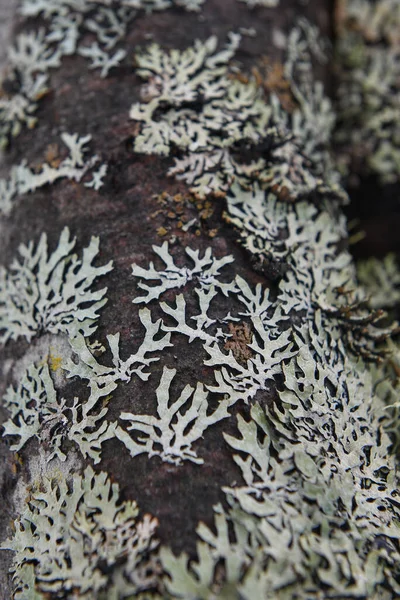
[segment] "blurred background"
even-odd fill
[[[0,0],[0,69],[3,69],[6,61],[7,49],[8,43],[9,43],[12,31],[12,25],[13,19],[16,9],[17,4],[17,0]]]

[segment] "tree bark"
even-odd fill
[[[5,129],[4,180],[17,186],[1,216],[1,263],[5,268],[0,284],[1,382],[3,435],[0,447],[1,490],[0,525],[2,539],[0,593],[2,598],[353,598],[393,598],[399,591],[397,471],[389,433],[396,416],[384,408],[396,401],[393,370],[382,348],[394,330],[366,301],[350,258],[343,209],[346,198],[331,157],[330,117],[312,97],[315,82],[323,82],[325,97],[333,92],[332,58],[320,60],[314,35],[333,42],[333,4],[328,0],[312,3],[284,0],[270,8],[232,0],[208,0],[195,11],[176,5],[149,12],[111,2],[68,3],[47,15],[31,0],[31,16],[20,17],[15,34],[49,35],[33,69],[23,50],[5,74],[2,98],[11,103],[21,92],[21,77],[40,77],[39,60],[47,61],[47,89],[35,97],[36,110],[17,132]],[[206,174],[212,182],[205,193],[193,163],[174,177],[167,173],[188,157],[208,160],[215,148],[201,149],[203,131],[226,152]],[[82,49],[95,43],[110,57],[120,49],[126,53],[103,78]],[[60,47],[61,16],[78,23],[79,41],[70,54]],[[260,116],[232,96],[230,106],[225,98],[235,83],[260,105]],[[192,48],[199,39],[193,55],[175,67],[169,51]],[[165,124],[177,130],[161,138],[167,150],[161,153],[153,139]],[[101,38],[113,14],[122,32]],[[291,72],[287,58],[298,34],[305,44],[297,46]],[[116,502],[99,474],[105,473],[115,485]],[[242,34],[236,52],[230,51],[230,32]],[[157,101],[149,122],[136,116]],[[264,122],[265,108],[273,105],[275,97],[280,108]],[[146,127],[153,127],[147,154],[142,140]],[[176,81],[199,58],[181,89]],[[153,42],[159,45],[158,58],[145,53]],[[203,50],[211,35],[216,37],[215,49]],[[328,134],[311,129],[315,117]],[[137,501],[139,516],[126,515]],[[192,141],[185,147],[179,127]],[[262,215],[254,208],[262,197]],[[215,58],[223,50],[233,56]],[[377,385],[386,376],[388,388]],[[244,131],[257,118],[250,134]]]

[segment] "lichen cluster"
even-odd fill
[[[337,26],[338,31],[337,60],[339,79],[337,108],[340,126],[335,139],[339,146],[339,166],[346,175],[356,175],[375,174],[383,184],[399,181],[400,173],[400,37],[400,8],[397,0],[380,0],[374,3],[367,0],[344,0],[339,3]]]
[[[179,6],[191,11],[197,11],[204,0],[124,0],[120,2],[109,0],[20,0],[20,14],[33,21],[38,18],[43,20],[43,27],[38,28],[34,25],[30,32],[18,34],[14,45],[9,50],[9,65],[0,87],[0,147],[6,147],[12,137],[18,136],[24,126],[31,128],[36,125],[37,119],[35,115],[39,102],[50,90],[50,78],[51,70],[60,66],[63,57],[77,54],[88,59],[90,68],[100,70],[100,77],[106,77],[112,69],[119,66],[126,56],[126,50],[120,47],[131,23],[138,11],[164,10],[173,6]]]
[[[36,247],[33,242],[19,247],[20,260],[15,259],[8,270],[0,266],[0,342],[4,344],[10,339],[15,340],[23,335],[29,342],[35,334],[47,332],[55,333],[64,332],[75,333],[80,332],[87,337],[96,327],[96,322],[99,316],[98,312],[106,302],[106,288],[95,291],[90,289],[95,279],[111,270],[112,263],[99,267],[92,266],[92,262],[98,253],[99,245],[98,238],[93,237],[88,247],[84,250],[82,260],[72,253],[76,240],[70,238],[70,231],[66,227],[61,234],[58,246],[52,254],[48,255],[47,236],[43,233]]]
[[[14,536],[3,545],[2,549],[11,549],[16,553],[14,578],[15,588],[14,598],[21,600],[49,597],[78,597],[87,600],[114,600],[135,597],[144,589],[154,586],[158,569],[156,556],[154,552],[158,545],[154,535],[158,522],[148,514],[138,520],[139,510],[136,503],[131,501],[120,502],[119,485],[111,483],[106,473],[95,473],[91,467],[87,467],[81,476],[75,476],[70,486],[57,476],[42,480],[40,489],[31,490],[25,513],[15,524],[16,528]]]
[[[34,170],[28,167],[25,160],[18,165],[11,166],[9,177],[0,179],[0,215],[9,216],[18,197],[35,191],[38,189],[64,178],[79,182],[90,172],[91,178],[84,185],[97,191],[104,185],[103,180],[107,172],[107,164],[101,164],[95,171],[94,166],[100,161],[97,155],[87,157],[87,145],[91,138],[90,134],[80,138],[78,134],[65,133],[60,136],[70,152],[63,161],[57,156],[58,146],[49,146],[49,162],[45,162],[40,166],[40,170]]]
[[[311,81],[312,60],[325,61],[323,46],[314,27],[304,19],[289,35],[285,73],[292,84],[292,91],[298,107],[291,113],[285,111],[277,95],[271,93],[267,99],[255,81],[243,82],[233,76],[229,65],[239,45],[240,36],[232,34],[224,49],[217,51],[217,40],[214,36],[204,42],[196,41],[194,46],[182,51],[164,52],[156,43],[136,55],[137,73],[148,82],[142,88],[143,101],[132,106],[129,117],[141,124],[140,131],[134,140],[134,150],[139,153],[167,155],[173,152],[178,155],[168,173],[186,182],[200,199],[212,194],[219,196],[225,195],[235,181],[244,189],[251,189],[256,185],[272,190],[283,200],[291,202],[320,193],[346,200],[346,194],[340,185],[338,175],[335,171],[328,147],[335,119],[330,101],[324,94],[322,83]]]
[[[400,271],[397,259],[395,253],[390,253],[382,259],[371,257],[369,259],[361,261],[357,264],[357,273],[359,282],[364,288],[366,293],[370,299],[370,304],[373,308],[380,309],[388,309],[395,308],[400,303]]]
[[[107,287],[98,288],[98,278],[107,278],[113,263],[97,265],[100,239],[93,237],[79,256],[68,228],[62,230],[56,247],[49,251],[46,234],[19,247],[19,257],[0,269],[0,343],[11,345],[23,341],[29,348],[1,402],[7,414],[2,434],[18,454],[42,452],[48,465],[47,476],[31,483],[25,506],[2,548],[14,551],[11,569],[15,599],[156,600],[264,599],[379,598],[389,600],[400,595],[400,553],[398,472],[392,444],[399,444],[398,420],[400,408],[398,396],[399,350],[390,338],[398,329],[383,311],[399,303],[400,270],[393,256],[355,266],[347,247],[347,224],[340,205],[347,200],[329,151],[335,116],[321,84],[313,79],[313,62],[325,64],[324,44],[315,26],[302,19],[289,34],[283,73],[292,99],[291,109],[256,79],[240,77],[231,66],[241,39],[233,33],[223,48],[215,36],[184,50],[165,50],[155,43],[136,53],[136,71],[146,83],[141,86],[142,101],[133,105],[129,116],[138,122],[135,152],[175,157],[170,173],[185,182],[197,196],[218,205],[215,196],[224,196],[224,221],[231,226],[255,273],[239,274],[226,245],[206,245],[187,229],[180,245],[167,229],[164,243],[153,246],[154,257],[137,257],[125,288],[133,324],[128,340],[118,329],[105,335],[99,325],[102,311],[107,309]],[[155,537],[157,519],[140,513],[137,506],[104,471],[95,473],[89,463],[100,464],[111,439],[135,484],[136,467],[146,459],[167,468],[170,477],[178,477],[188,469],[209,469],[208,435],[217,436],[238,476],[222,487],[211,525],[197,524],[197,553],[175,555],[166,542],[159,547]],[[201,1],[125,0],[116,11],[112,1],[24,0],[22,10],[26,16],[50,19],[52,30],[39,36],[58,53],[81,52],[80,32],[85,29],[94,33],[102,47],[110,49],[123,39],[125,23],[133,9],[157,10],[179,5],[197,11]],[[63,134],[71,155],[54,165],[49,160],[38,173],[21,163],[0,184],[3,217],[10,212],[15,197],[65,177],[79,181],[95,163],[83,156],[87,138]],[[54,366],[54,357],[31,358],[43,333],[70,346]],[[90,465],[67,479],[51,466],[64,463],[72,452]],[[178,351],[195,357],[196,382],[174,355]],[[105,172],[103,164],[87,185],[97,191]],[[391,38],[390,22],[369,23]],[[43,53],[43,74],[52,54]],[[246,2],[251,7],[277,2]]]
[[[196,447],[207,429],[219,421],[231,418],[230,408],[239,403],[252,406],[247,418],[238,416],[238,436],[224,435],[244,480],[223,490],[229,507],[215,506],[215,532],[199,524],[198,562],[191,563],[185,553],[176,559],[167,547],[161,548],[160,559],[165,574],[162,582],[171,598],[207,597],[211,594],[237,594],[250,599],[256,590],[263,597],[292,598],[294,585],[299,598],[318,598],[321,585],[332,595],[367,598],[378,590],[398,590],[397,512],[394,457],[389,452],[391,441],[383,426],[390,423],[383,400],[375,393],[368,363],[353,358],[343,322],[325,308],[334,301],[336,288],[355,284],[355,272],[348,253],[334,251],[343,234],[343,219],[330,216],[328,207],[318,209],[305,202],[293,206],[282,203],[279,221],[288,235],[265,242],[265,256],[272,254],[277,243],[277,258],[288,260],[289,271],[280,280],[276,299],[259,283],[254,289],[241,276],[229,277],[230,256],[219,258],[186,248],[186,262],[179,267],[166,242],[155,250],[165,266],[158,270],[152,262],[147,269],[133,264],[133,274],[140,284],[132,305],[147,304],[139,312],[146,332],[137,352],[122,360],[119,350],[119,335],[107,336],[113,365],[101,364],[83,335],[69,331],[74,358],[62,364],[67,376],[87,381],[90,392],[88,401],[59,399],[47,367],[31,367],[18,389],[10,389],[4,400],[12,415],[5,425],[6,436],[20,436],[13,449],[18,450],[33,436],[47,449],[49,458],[64,457],[62,449],[66,439],[78,445],[84,454],[99,462],[103,442],[113,437],[123,443],[133,459],[144,453],[179,466],[187,460],[199,465],[204,462]],[[176,393],[172,383],[177,371],[164,366],[156,392],[156,415],[123,411],[118,422],[107,422],[107,405],[101,401],[134,377],[153,378],[149,366],[168,346],[173,346],[176,336],[186,336],[188,344],[201,343],[204,365],[213,368],[214,384],[187,385]],[[227,343],[233,337],[231,323],[246,323],[248,355],[234,353]],[[278,374],[285,382],[272,406],[261,405],[258,399],[261,392],[271,389]],[[213,320],[212,308],[220,295],[232,297],[230,312]],[[15,571],[23,585],[27,585],[26,551],[21,562],[17,555]],[[198,314],[187,303],[187,294],[178,291],[189,287],[197,298]],[[151,312],[157,305],[169,320],[152,321]],[[371,354],[373,337],[355,338]],[[221,399],[215,409],[207,400],[212,392]],[[298,273],[302,283],[294,285],[293,273]],[[368,577],[373,563],[375,578]],[[376,546],[377,534],[383,542]]]

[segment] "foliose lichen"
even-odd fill
[[[57,248],[49,255],[46,234],[42,235],[37,245],[32,241],[27,245],[21,244],[19,248],[20,258],[13,261],[8,269],[0,266],[0,340],[3,344],[10,340],[15,340],[23,336],[29,341],[40,332],[67,333],[71,336],[79,332],[88,337],[95,329],[100,309],[106,302],[106,288],[94,291],[92,287],[97,278],[109,272],[112,268],[112,262],[98,268],[92,264],[99,251],[99,238],[92,237],[89,246],[83,250],[82,259],[72,252],[77,240],[70,237],[69,229],[65,228],[61,234]]]
[[[374,173],[382,183],[392,183],[399,180],[400,168],[400,128],[399,124],[400,104],[400,47],[399,43],[400,15],[399,6],[397,0],[381,0],[377,3],[366,0],[345,0],[340,3],[337,26],[338,33],[337,54],[338,81],[337,108],[339,123],[336,139],[339,149],[338,164],[344,174],[370,175]]]
[[[134,140],[134,150],[139,153],[167,155],[173,150],[179,153],[168,173],[189,184],[191,190],[201,199],[210,194],[225,195],[235,181],[246,190],[257,184],[274,191],[281,199],[291,202],[318,193],[335,196],[345,202],[347,197],[341,186],[328,149],[328,144],[334,123],[334,113],[321,83],[313,83],[311,77],[312,56],[324,61],[324,54],[315,29],[308,21],[302,20],[289,37],[288,53],[285,71],[292,84],[298,107],[291,115],[283,109],[277,96],[272,94],[266,99],[254,80],[245,83],[232,76],[229,64],[239,46],[240,36],[232,33],[224,50],[217,51],[217,40],[214,36],[204,42],[196,41],[194,46],[183,51],[164,52],[156,43],[136,55],[137,73],[148,82],[142,88],[143,101],[132,106],[129,117],[141,124],[140,131]]]
[[[378,309],[388,309],[396,307],[399,303],[400,299],[400,271],[398,262],[395,253],[390,253],[382,259],[371,257],[357,263],[357,274],[359,282],[363,286],[368,297],[371,307]]]
[[[40,330],[69,336],[74,357],[60,364],[67,379],[87,384],[86,396],[62,399],[46,364],[31,364],[17,386],[9,388],[3,401],[10,414],[3,433],[15,439],[13,450],[21,451],[33,437],[52,456],[62,459],[73,442],[95,463],[102,459],[102,442],[113,438],[124,444],[133,468],[139,454],[166,462],[172,471],[189,461],[202,468],[202,438],[212,426],[233,420],[231,408],[239,409],[236,431],[222,434],[239,475],[223,488],[212,526],[198,523],[197,558],[184,552],[177,557],[166,544],[157,555],[154,534],[156,520],[146,516],[139,523],[136,503],[120,500],[118,486],[89,467],[71,482],[47,477],[31,493],[25,513],[16,520],[14,533],[3,547],[14,550],[15,598],[74,597],[89,599],[252,599],[391,598],[400,595],[398,469],[392,449],[398,430],[399,406],[396,369],[400,366],[399,350],[388,338],[398,326],[381,326],[382,287],[392,303],[397,297],[397,271],[392,259],[385,261],[386,275],[371,265],[357,272],[346,245],[347,227],[339,204],[346,200],[328,150],[335,118],[321,86],[312,79],[312,60],[325,61],[316,27],[302,20],[289,35],[284,71],[295,103],[289,112],[276,96],[265,97],[257,82],[231,78],[230,65],[240,39],[233,35],[225,49],[218,51],[215,37],[183,51],[164,52],[155,44],[137,56],[138,72],[148,83],[142,87],[143,102],[133,105],[131,115],[142,125],[134,144],[137,151],[159,154],[180,153],[171,172],[186,181],[199,196],[226,195],[225,220],[233,226],[257,273],[268,275],[275,266],[272,289],[234,273],[232,256],[184,244],[183,251],[169,242],[153,247],[158,262],[132,266],[132,306],[145,330],[134,350],[125,355],[118,332],[94,343],[88,338],[95,329],[106,291],[91,292],[95,277],[110,271],[111,265],[92,267],[99,243],[94,237],[80,261],[71,253],[74,243],[64,229],[58,249],[48,255],[45,235],[37,245],[21,246],[22,263],[15,262],[0,278],[0,323],[4,329],[3,342],[24,335],[29,341]],[[159,372],[151,409],[137,409],[138,397],[112,422],[108,421],[108,400],[135,378],[145,382]],[[153,373],[151,366],[179,339],[180,350],[193,343],[199,364],[207,370],[207,382],[185,383],[183,369],[160,363]],[[82,13],[94,2],[25,0],[33,14],[68,16],[72,10]],[[125,0],[131,8],[164,8],[180,2]],[[79,302],[82,288],[91,299],[91,309]],[[393,352],[382,368],[376,367],[387,351]],[[243,160],[244,151],[251,149],[250,161]],[[99,359],[98,346],[109,351]],[[198,8],[196,0],[185,5]]]
[[[62,133],[61,138],[69,152],[67,157],[63,160],[54,158],[49,162],[44,162],[39,171],[29,168],[26,161],[11,167],[9,177],[0,179],[0,215],[8,217],[11,213],[17,197],[34,191],[64,178],[79,182],[88,173],[92,174],[92,179],[83,184],[98,191],[104,184],[103,179],[107,172],[107,165],[102,163],[96,171],[91,170],[99,160],[98,155],[87,156],[88,149],[87,145],[91,138],[90,134],[82,137],[77,134]]]
[[[106,77],[113,68],[118,67],[128,54],[124,48],[119,47],[126,35],[128,28],[138,11],[145,11],[149,12],[168,9],[174,6],[181,7],[189,11],[198,11],[204,0],[123,0],[119,2],[111,0],[22,0],[19,11],[27,19],[43,18],[45,26],[17,36],[14,46],[9,49],[9,63],[2,85],[0,96],[0,147],[7,147],[12,137],[18,136],[23,126],[34,127],[37,121],[36,112],[39,100],[49,92],[50,86],[49,78],[51,70],[60,66],[63,57],[78,54],[90,60],[90,69],[100,69],[100,77]]]
[[[139,520],[139,509],[135,501],[120,501],[119,485],[111,482],[105,472],[95,473],[91,467],[87,467],[82,475],[74,476],[71,482],[56,478],[43,479],[40,488],[31,490],[24,513],[15,522],[14,536],[2,545],[2,549],[14,550],[12,570],[15,587],[14,599],[23,600],[29,598],[42,599],[48,596],[78,597],[90,600],[95,597],[102,600],[130,598],[147,589],[154,588],[156,575],[158,570],[156,551],[158,543],[154,536],[158,521],[147,514]]]

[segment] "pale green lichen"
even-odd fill
[[[37,438],[41,446],[46,448],[49,461],[56,457],[65,461],[67,444],[75,443],[84,457],[90,457],[95,463],[99,462],[103,443],[114,437],[121,438],[125,432],[119,430],[117,423],[107,421],[108,405],[111,395],[117,389],[119,381],[128,383],[134,376],[146,381],[150,375],[147,367],[160,358],[156,353],[162,352],[166,347],[171,346],[169,333],[160,338],[160,321],[152,323],[148,309],[143,309],[138,313],[145,330],[145,335],[137,351],[122,361],[119,351],[119,334],[106,337],[111,350],[113,366],[108,367],[97,362],[90,345],[81,333],[69,340],[75,357],[61,362],[60,366],[68,378],[77,377],[87,382],[89,393],[72,399],[61,397],[56,390],[47,365],[31,365],[24,374],[17,388],[10,387],[3,399],[3,404],[11,415],[4,425],[4,436],[20,437],[11,450],[21,450],[29,439]],[[51,366],[51,357],[46,358]]]
[[[90,67],[92,69],[100,68],[100,75],[102,78],[106,77],[111,69],[118,66],[126,56],[126,51],[121,49],[116,51],[113,55],[110,55],[106,52],[95,42],[90,46],[85,46],[78,49],[78,54],[86,58],[88,58],[92,60]]]
[[[400,39],[399,29],[400,15],[400,6],[396,0],[379,0],[376,2],[371,2],[367,0],[341,0],[341,10],[345,12],[338,15],[352,22],[353,29],[362,31],[368,41],[373,42],[383,39],[390,43],[396,44]]]
[[[278,351],[277,372],[283,375],[277,399],[263,407],[253,403],[249,419],[238,416],[239,436],[224,435],[242,472],[243,483],[224,488],[228,507],[215,506],[215,524],[212,530],[200,523],[197,562],[184,553],[177,557],[166,547],[160,553],[167,576],[165,584],[173,598],[252,598],[306,599],[326,597],[367,598],[379,596],[387,600],[400,594],[400,562],[395,458],[391,453],[392,440],[384,429],[394,423],[385,408],[399,393],[376,377],[377,370],[360,359],[353,363],[349,349],[366,360],[378,357],[379,344],[393,328],[380,329],[376,313],[369,308],[364,292],[357,287],[356,272],[349,253],[339,249],[347,235],[345,219],[338,209],[323,200],[318,207],[304,202],[295,205],[279,204],[274,195],[256,188],[247,193],[235,184],[228,193],[226,217],[238,230],[245,247],[261,260],[283,262],[286,268],[280,273],[276,301],[259,286],[254,292],[242,278],[236,278],[236,290],[230,290],[247,309],[240,314],[251,319],[253,338],[248,348],[257,351],[257,339],[267,339],[254,371],[259,376],[261,360],[270,361],[269,372],[274,375],[274,350]],[[206,353],[218,356],[215,375],[218,386],[211,389],[232,397],[239,392],[239,399],[246,399],[246,389],[240,389],[240,374],[251,367],[251,359],[244,365],[236,364],[215,344],[205,345]],[[250,397],[267,388],[264,382],[257,381]]]
[[[279,5],[279,0],[240,0],[241,2],[245,2],[250,8],[259,7],[267,7],[271,8],[276,7]]]
[[[19,600],[63,596],[103,600],[131,598],[144,590],[153,588],[157,571],[156,554],[157,542],[154,536],[158,521],[147,514],[139,521],[139,510],[135,501],[120,501],[119,484],[111,483],[106,473],[96,473],[88,466],[82,475],[75,475],[70,483],[60,478],[42,479],[40,488],[31,491],[24,513],[15,522],[15,532],[2,546],[15,552],[12,568],[15,589],[14,598]]]
[[[11,167],[10,174],[7,179],[0,179],[0,215],[9,216],[13,208],[17,197],[34,191],[64,178],[79,182],[89,171],[93,178],[84,186],[93,187],[97,192],[102,186],[107,170],[107,165],[102,164],[96,172],[90,171],[99,160],[98,155],[86,156],[88,151],[87,146],[91,139],[90,135],[81,137],[77,134],[63,133],[61,137],[69,152],[68,156],[56,166],[44,162],[39,171],[30,169],[25,161]]]
[[[97,268],[91,264],[99,252],[99,238],[92,237],[89,246],[83,250],[82,259],[72,252],[77,240],[70,238],[70,231],[66,227],[61,234],[57,248],[49,255],[46,234],[42,235],[36,247],[32,240],[28,245],[21,244],[19,248],[20,258],[13,261],[8,269],[0,266],[0,327],[1,335],[0,340],[3,344],[10,340],[16,340],[23,335],[29,342],[35,335],[45,332],[57,333],[64,332],[72,336],[78,332],[88,337],[97,327],[98,312],[106,302],[106,287],[95,292],[92,287],[97,278],[109,272],[112,268],[112,262]]]
[[[159,272],[151,261],[148,270],[136,265],[132,265],[132,275],[142,280],[138,283],[138,287],[148,295],[135,298],[134,303],[147,303],[160,297],[160,295],[170,289],[180,288],[193,281],[198,285],[200,289],[208,290],[212,287],[218,289],[227,295],[230,285],[219,281],[220,269],[234,261],[233,256],[225,256],[220,259],[213,257],[211,248],[207,248],[203,257],[200,257],[200,252],[187,247],[185,252],[195,265],[191,268],[184,266],[180,267],[176,265],[173,258],[169,252],[168,242],[166,241],[161,247],[153,246],[153,250],[161,259],[165,265],[165,269]],[[159,284],[151,286],[142,281],[156,282],[159,279]]]
[[[23,126],[34,127],[37,121],[35,114],[39,100],[49,91],[49,77],[51,69],[60,66],[62,57],[78,54],[90,60],[90,69],[100,69],[100,77],[106,77],[112,69],[119,66],[126,56],[126,50],[117,47],[126,36],[128,28],[135,16],[137,10],[144,10],[148,12],[167,9],[175,6],[184,8],[189,11],[198,11],[204,0],[123,0],[119,3],[108,0],[21,0],[20,12],[23,16],[34,19],[39,17],[45,20],[46,28],[18,35],[15,44],[9,51],[9,64],[0,98],[0,147],[7,146],[11,138],[19,135]],[[85,41],[89,37],[94,40],[90,45]]]
[[[197,384],[196,388],[186,385],[176,400],[171,400],[171,384],[177,369],[169,369],[165,367],[156,393],[157,401],[157,416],[123,412],[120,416],[121,420],[128,422],[127,430],[132,433],[128,435],[119,428],[116,436],[125,444],[132,457],[145,453],[150,457],[158,456],[164,461],[179,465],[184,460],[189,460],[197,464],[204,462],[192,448],[192,444],[202,438],[206,429],[223,419],[229,417],[228,407],[230,402],[227,397],[219,403],[215,410],[210,411],[207,391],[201,383]]]
[[[312,51],[318,59],[323,59],[323,53],[316,39],[315,29],[306,21],[300,21],[290,36],[286,69],[288,77],[293,83],[293,92],[299,105],[291,116],[282,109],[277,97],[264,98],[261,91],[254,82],[244,83],[230,76],[230,63],[238,46],[239,36],[231,34],[229,44],[217,53],[217,41],[214,36],[204,42],[196,41],[194,46],[183,51],[163,52],[156,43],[136,55],[137,73],[148,82],[142,88],[143,102],[134,104],[129,116],[141,124],[140,132],[134,139],[134,149],[140,153],[168,155],[173,148],[179,152],[169,173],[189,184],[191,191],[202,198],[209,194],[225,195],[235,180],[245,189],[251,188],[255,182],[273,190],[285,200],[293,201],[316,192],[325,193],[346,200],[346,195],[340,186],[327,146],[334,123],[334,116],[330,102],[324,95],[322,84],[310,84]],[[301,68],[293,69],[295,61],[301,63]]]
[[[210,387],[211,391],[221,394],[233,404],[240,400],[248,403],[259,391],[270,390],[274,379],[274,375],[282,372],[282,366],[285,360],[289,359],[295,352],[293,348],[291,330],[284,331],[276,335],[275,330],[272,334],[258,321],[252,323],[254,327],[254,334],[252,342],[248,344],[253,356],[245,362],[236,359],[232,351],[224,352],[218,344],[207,345],[205,349],[209,356],[205,361],[205,365],[219,368],[215,372],[216,385]]]
[[[37,16],[42,13],[48,17],[57,14],[64,15],[72,10],[84,13],[100,7],[113,7],[116,3],[112,0],[22,0],[21,13],[26,16]],[[121,0],[118,4],[122,7],[148,11],[149,12],[160,10],[164,10],[176,6],[184,7],[185,9],[197,11],[205,0]]]
[[[273,195],[258,189],[250,193],[233,186],[227,198],[227,218],[239,231],[244,245],[251,253],[259,258],[259,264],[262,270],[263,261],[274,261],[285,266],[279,279],[278,305],[281,312],[281,320],[287,319],[295,312],[306,314],[310,318],[319,310],[332,336],[337,338],[343,336],[352,350],[366,358],[379,358],[379,344],[396,330],[396,324],[383,327],[384,315],[368,303],[367,295],[357,285],[356,271],[349,253],[337,251],[341,241],[347,237],[345,217],[339,213],[335,215],[330,206],[324,203],[318,208],[308,203],[302,202],[292,206],[280,203]]]
[[[47,46],[45,38],[45,33],[42,29],[35,33],[23,33],[17,36],[15,44],[9,51],[9,59],[10,65],[6,80],[19,90],[15,94],[10,94],[3,90],[0,99],[0,147],[6,146],[11,136],[16,136],[20,133],[22,126],[27,125],[30,129],[36,124],[35,114],[38,100],[47,93],[48,70],[60,65],[61,52]]]
[[[339,71],[339,85],[337,94],[339,126],[336,136],[339,147],[338,164],[347,176],[352,169],[359,175],[376,174],[382,183],[392,183],[399,180],[400,168],[400,128],[399,124],[400,106],[400,55],[399,46],[400,12],[397,0],[382,0],[372,3],[365,0],[347,0],[342,2],[338,23],[337,63]]]
[[[28,440],[34,437],[39,437],[39,432],[43,430],[42,438],[46,437],[49,442],[54,434],[54,429],[65,425],[66,419],[62,414],[62,407],[57,401],[56,394],[47,365],[39,367],[33,366],[26,372],[17,389],[10,387],[3,399],[2,403],[12,416],[3,425],[4,431],[3,435],[19,437],[19,441],[11,446],[11,450],[18,451],[23,447]],[[43,433],[46,428],[47,432]]]
[[[365,291],[369,298],[370,304],[373,308],[379,309],[383,308],[387,309],[392,308],[399,304],[400,300],[400,271],[396,256],[395,254],[391,253],[381,260],[373,257],[357,263],[357,274],[360,284],[364,287]]]
[[[311,325],[306,342],[296,337],[299,353],[283,365],[285,385],[273,407],[252,405],[250,418],[238,417],[238,436],[224,435],[225,439],[234,452],[233,458],[241,470],[243,483],[223,488],[229,509],[216,505],[214,528],[210,529],[201,523],[197,529],[200,540],[197,545],[198,559],[191,562],[185,552],[176,558],[168,548],[162,548],[161,559],[167,573],[166,586],[173,598],[195,597],[207,600],[210,596],[251,600],[255,597],[287,600],[321,598],[321,587],[325,597],[368,598],[378,595],[388,600],[399,593],[400,565],[397,495],[395,476],[395,458],[390,454],[391,440],[384,430],[382,419],[384,404],[374,393],[370,376],[365,368],[356,367],[347,359],[343,346],[341,358],[329,349],[320,352],[324,331]]]
[[[41,446],[47,450],[49,462],[56,457],[62,461],[66,460],[65,447],[66,440],[76,443],[84,457],[89,457],[98,463],[102,444],[115,435],[116,423],[108,423],[104,418],[107,413],[106,402],[108,395],[116,388],[111,384],[98,388],[91,388],[89,397],[86,401],[75,397],[71,403],[57,395],[47,364],[42,366],[33,365],[27,370],[17,388],[9,387],[2,403],[12,416],[3,424],[5,436],[19,437],[18,441],[11,446],[11,450],[20,451],[30,439],[36,438]]]
[[[232,258],[186,247],[181,254],[167,243],[153,248],[163,265],[132,266],[139,291],[132,304],[148,304],[138,314],[146,332],[136,351],[124,358],[118,334],[106,336],[110,352],[98,361],[94,346],[77,329],[70,342],[76,357],[63,365],[68,377],[88,382],[89,400],[66,401],[68,424],[62,418],[52,437],[76,442],[85,456],[100,460],[103,434],[123,442],[134,458],[142,453],[179,466],[187,460],[201,465],[201,439],[214,424],[229,418],[231,406],[240,406],[236,432],[223,435],[239,471],[236,479],[224,487],[225,503],[215,506],[214,526],[198,525],[197,559],[184,553],[177,557],[165,546],[160,555],[164,571],[163,581],[152,560],[147,571],[147,553],[153,549],[151,520],[143,528],[128,519],[118,528],[127,503],[117,504],[118,490],[89,469],[70,486],[45,481],[40,494],[34,490],[25,514],[17,521],[16,532],[7,545],[18,552],[14,564],[16,597],[75,594],[88,599],[140,598],[141,590],[152,589],[157,598],[318,600],[325,598],[394,598],[400,594],[399,516],[396,463],[388,430],[393,427],[399,398],[392,379],[385,383],[375,367],[365,361],[380,358],[380,345],[391,329],[380,329],[376,312],[370,310],[365,292],[358,287],[355,267],[343,243],[347,237],[346,222],[335,200],[344,201],[327,147],[333,125],[331,108],[311,76],[311,56],[324,60],[316,29],[303,21],[289,34],[286,68],[298,106],[290,117],[273,97],[268,104],[253,84],[243,84],[226,78],[234,44],[218,53],[214,38],[189,50],[164,53],[154,45],[137,60],[149,85],[143,88],[146,101],[133,109],[149,116],[149,152],[154,133],[169,152],[174,126],[181,139],[190,129],[191,103],[203,103],[192,118],[197,137],[186,142],[197,168],[189,175],[204,192],[227,192],[226,216],[260,272],[273,263],[281,266],[273,290],[230,274]],[[179,371],[162,364],[152,410],[136,410],[135,401],[120,414],[120,425],[106,421],[108,395],[137,377],[144,381],[152,376],[150,367],[178,337],[184,353],[184,340],[197,345],[200,363],[207,368],[208,383],[184,384]],[[58,402],[46,367],[32,366],[16,390],[10,389],[6,397],[11,416],[5,427],[7,435],[19,436],[18,447],[34,436],[46,447],[52,407]],[[203,134],[216,136],[225,127],[231,144],[241,140],[260,141],[258,106],[283,136],[285,151],[275,146],[265,166],[270,178],[255,180],[253,165],[234,163],[229,144],[219,156],[202,154]],[[236,326],[247,332],[241,341],[246,351],[234,352]],[[247,120],[256,97],[255,110],[246,130],[238,106]],[[139,553],[135,535],[147,531]],[[300,201],[318,192],[318,203]],[[96,492],[99,477],[105,492]],[[231,179],[233,163],[237,182]]]
[[[107,340],[111,353],[112,365],[108,366],[98,362],[92,350],[83,335],[79,334],[70,340],[71,347],[77,357],[78,361],[68,360],[63,367],[69,377],[77,377],[89,381],[89,387],[95,390],[104,388],[111,385],[117,388],[117,382],[129,382],[135,376],[145,381],[149,378],[150,374],[148,367],[155,361],[159,360],[159,356],[155,355],[156,352],[161,352],[166,348],[172,345],[170,341],[170,333],[160,336],[161,320],[152,321],[150,311],[144,308],[139,311],[139,318],[145,330],[144,336],[136,351],[130,355],[125,360],[120,357],[120,337],[119,333],[107,336]]]

